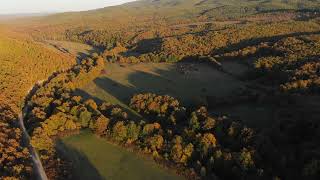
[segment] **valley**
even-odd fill
[[[298,179],[315,180],[320,178],[320,109],[320,0],[314,0],[213,0],[139,0],[121,5],[86,11],[57,13],[23,17],[0,16],[0,179],[10,180],[43,179],[57,180],[64,179],[147,179],[181,179],[226,180],[230,179],[251,180],[294,180]]]

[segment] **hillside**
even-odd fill
[[[133,45],[132,43],[136,42],[137,34],[149,39],[163,35],[176,35],[168,33],[171,29],[169,25],[188,24],[195,23],[196,26],[199,22],[209,23],[220,22],[225,22],[233,24],[231,20],[235,21],[246,21],[249,16],[255,19],[265,19],[280,12],[281,16],[288,16],[288,13],[297,11],[302,12],[317,12],[320,6],[320,0],[307,1],[303,0],[290,0],[286,1],[278,0],[239,0],[216,0],[212,1],[208,0],[176,0],[172,1],[160,0],[141,0],[129,3],[120,6],[110,7],[85,12],[65,13],[41,17],[21,20],[18,24],[24,24],[23,31],[27,31],[38,39],[46,39],[79,41],[93,45],[108,47],[113,47],[116,41],[119,41],[125,45]],[[184,27],[180,27],[178,32],[183,33],[188,32],[190,28]],[[17,29],[21,30],[21,26]]]
[[[287,1],[279,0],[139,0],[139,1],[128,3],[120,6],[103,8],[101,9],[84,12],[69,13],[65,13],[54,15],[48,17],[35,19],[34,21],[45,22],[51,25],[56,24],[66,24],[78,26],[85,25],[92,25],[94,24],[98,26],[98,23],[107,24],[111,21],[116,21],[119,23],[131,22],[140,23],[146,22],[150,18],[154,18],[158,20],[162,19],[166,22],[174,22],[177,20],[186,21],[204,19],[214,19],[237,18],[250,15],[272,11],[294,10],[299,11],[317,11],[320,5],[319,0],[285,0]]]
[[[28,91],[36,83],[47,78],[49,76],[54,72],[69,68],[73,64],[75,63],[74,57],[62,55],[48,49],[19,34],[13,34],[5,30],[2,30],[0,36],[0,77],[1,81],[0,85],[1,95],[6,98],[1,100],[2,103],[8,103],[14,105],[14,108],[21,107],[21,104]]]
[[[173,178],[223,180],[233,179],[248,180],[301,180],[320,180],[320,110],[320,0],[141,0],[121,5],[82,12],[70,12],[0,22],[7,28],[0,31],[0,116],[1,120],[0,145],[5,143],[5,148],[0,147],[0,153],[11,154],[6,149],[17,147],[11,164],[9,157],[0,163],[4,168],[0,170],[0,178],[8,176],[23,179],[33,178],[29,155],[21,138],[21,132],[14,121],[20,113],[31,139],[30,144],[39,154],[45,171],[49,179],[125,179],[130,177],[137,179],[152,179]],[[6,143],[6,132],[13,132],[12,143]],[[33,90],[28,93],[30,87],[43,80]],[[19,112],[23,106],[24,112]]]
[[[16,34],[1,26],[0,33],[0,102],[0,144],[1,162],[0,175],[0,179],[32,179],[37,177],[33,171],[33,166],[31,156],[22,131],[18,123],[18,115],[21,111],[25,97],[34,85],[35,83],[40,82],[48,77],[54,72],[63,70],[68,68],[76,62],[73,56],[62,55],[50,50],[35,42],[23,34]]]

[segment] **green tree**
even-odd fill
[[[81,125],[83,128],[87,128],[89,125],[89,123],[91,120],[92,113],[90,112],[86,109],[85,110],[81,112],[79,118]]]
[[[200,125],[196,112],[192,112],[191,115],[191,117],[189,121],[189,128],[195,131],[199,129],[200,127]]]
[[[131,143],[137,140],[139,137],[140,132],[141,128],[140,126],[136,124],[132,121],[130,121],[127,126],[127,143]]]

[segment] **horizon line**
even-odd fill
[[[57,10],[39,11],[20,12],[14,13],[4,13],[0,12],[0,16],[25,16],[40,15],[38,16],[45,15],[55,14],[66,13],[70,13],[85,12],[90,11],[97,10],[109,7],[114,7],[119,6],[133,2],[138,1],[140,0],[132,0],[128,2],[123,2],[123,3],[104,6],[90,9],[78,10]]]

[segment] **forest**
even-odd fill
[[[36,83],[46,78],[56,71],[60,71],[69,68],[74,64],[73,57],[65,56],[49,50],[35,43],[23,35],[18,35],[1,28],[0,41],[0,70],[1,68],[0,77],[1,80],[0,85],[1,90],[0,95],[0,147],[1,161],[0,179],[27,179],[34,178],[33,167],[29,151],[18,121],[18,115],[21,110],[24,99],[31,87]]]
[[[216,0],[141,0],[123,5],[82,12],[59,13],[45,16],[22,18],[9,22],[0,20],[0,179],[37,179],[37,173],[31,150],[37,153],[48,179],[75,179],[82,174],[75,174],[73,161],[61,152],[64,147],[60,144],[64,138],[78,135],[84,132],[93,133],[94,137],[140,156],[148,158],[164,169],[172,169],[175,174],[185,179],[196,179],[287,180],[316,180],[320,178],[320,103],[320,0],[297,1],[291,0]],[[255,114],[256,107],[268,113],[266,125],[262,123],[263,114]],[[30,140],[25,137],[20,121],[21,117]],[[182,93],[181,89],[189,93],[197,92],[193,99]],[[188,91],[195,83],[197,91]],[[240,107],[240,115],[235,111],[235,107]],[[205,80],[212,79],[210,87]],[[226,86],[217,92],[217,86]],[[173,81],[186,81],[179,85]],[[92,164],[98,172],[100,167]],[[164,83],[156,86],[152,82]],[[145,66],[156,66],[149,69]],[[200,82],[189,82],[195,79]]]

